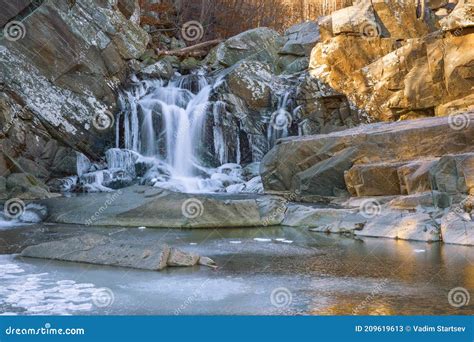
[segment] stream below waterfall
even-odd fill
[[[448,314],[474,314],[473,303],[458,309],[448,303],[448,292],[455,287],[463,287],[472,293],[474,289],[474,266],[469,262],[474,256],[472,247],[368,238],[357,239],[336,235],[313,234],[302,228],[273,227],[217,230],[211,229],[188,230],[100,228],[62,225],[37,225],[0,231],[0,313],[19,314],[176,315],[248,314],[252,315],[337,314],[417,315]],[[75,236],[86,232],[109,233],[134,240],[165,242],[184,250],[191,251],[213,258],[220,267],[216,270],[205,267],[171,268],[158,272],[16,257],[16,253],[28,244]],[[113,295],[105,305],[94,303],[93,292],[99,288]]]

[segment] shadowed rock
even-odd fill
[[[182,194],[161,189],[142,186],[135,186],[110,193],[90,194],[66,199],[62,198],[40,201],[47,206],[51,214],[47,220],[51,222],[79,224],[93,226],[157,227],[172,228],[249,227],[278,225],[283,221],[287,201],[281,197],[254,195]]]
[[[380,123],[361,126],[345,131],[322,135],[282,139],[265,157],[261,164],[262,179],[266,191],[291,192],[306,195],[337,196],[340,192],[348,189],[354,194],[368,194],[385,195],[402,194],[402,188],[427,190],[429,181],[426,169],[434,165],[429,163],[418,173],[419,168],[412,168],[414,174],[412,178],[408,169],[403,169],[401,184],[397,175],[398,167],[418,161],[422,165],[421,161],[430,160],[450,154],[462,154],[474,151],[474,113],[465,113],[466,126],[462,129],[457,129],[447,117],[421,119],[387,124]],[[463,160],[463,165],[469,165],[470,153],[457,159]],[[455,178],[456,167],[450,167],[451,172]],[[437,182],[442,183],[442,177],[439,175]],[[405,184],[405,179],[409,179],[409,185]],[[449,164],[457,165],[455,161]]]
[[[102,265],[126,267],[146,270],[159,271],[168,266],[193,266],[198,264],[214,267],[215,263],[209,258],[201,258],[195,254],[185,252],[175,248],[171,248],[165,244],[146,244],[114,239],[108,236],[93,234],[87,234],[85,235],[71,238],[63,240],[50,242],[28,247],[22,251],[21,256],[28,257],[94,264]],[[203,259],[202,264],[199,259]]]

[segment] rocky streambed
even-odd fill
[[[173,50],[186,47],[186,42],[139,24],[139,2],[80,0],[66,4],[26,1],[7,16],[27,33],[15,40],[5,33],[0,39],[0,199],[3,205],[0,217],[0,309],[3,313],[218,314],[394,314],[471,313],[468,299],[461,307],[447,299],[452,290],[463,289],[470,298],[474,233],[474,122],[472,89],[473,31],[472,4],[464,1],[432,2],[421,15],[412,3],[362,1],[321,18],[293,26],[282,34],[264,26],[243,32],[218,44],[202,59],[172,56]],[[136,266],[137,257],[154,257],[153,268],[162,272],[141,271],[120,266]],[[163,268],[176,265],[176,255],[190,261],[187,269]],[[200,255],[214,259],[218,270],[202,267]],[[22,258],[37,255],[46,259]],[[133,253],[121,251],[126,245]]]

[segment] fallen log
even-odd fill
[[[179,49],[167,51],[165,50],[156,49],[157,54],[160,56],[166,56],[189,57],[201,57],[206,55],[207,53],[206,49],[214,46],[219,44],[224,40],[220,39],[213,40],[204,42],[191,46]]]

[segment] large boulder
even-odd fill
[[[368,29],[375,30],[375,36],[379,36],[381,34],[377,32],[377,21],[371,1],[360,1],[354,5],[336,11],[331,14],[332,32],[334,35],[345,34],[351,34],[364,35],[368,34]]]
[[[32,125],[23,124],[24,134],[31,137],[38,136],[37,126],[43,131],[39,140],[29,140],[43,146],[50,141],[56,140],[63,146],[71,147],[93,157],[102,152],[112,136],[112,132],[93,125],[98,118],[112,117],[116,102],[116,89],[127,77],[127,61],[139,57],[145,50],[148,43],[148,35],[135,23],[129,20],[109,1],[79,0],[72,2],[47,1],[36,3],[29,14],[18,25],[20,35],[12,37],[7,31],[0,41],[0,79],[2,96],[8,98],[7,102],[16,112],[23,111],[29,113]],[[7,132],[7,138],[15,148],[21,147]],[[17,127],[18,116],[14,116],[12,125]],[[40,154],[35,154],[31,157],[40,159]]]
[[[298,204],[293,204],[288,207],[283,223],[281,225],[297,227],[307,227],[316,232],[337,233],[354,232],[354,231],[362,228],[367,221],[357,210],[351,209],[319,208],[314,208],[310,206]]]
[[[49,198],[53,196],[49,192],[49,188],[41,181],[32,175],[24,173],[11,173],[6,179],[6,191],[7,197],[13,198],[28,199],[40,199]]]
[[[373,63],[389,53],[397,49],[399,46],[396,40],[389,38],[381,38],[377,37],[370,39],[358,36],[352,36],[339,35],[325,42],[316,45],[312,52],[309,69],[311,76],[323,82],[337,91],[347,95],[358,106],[365,108],[359,104],[364,102],[364,98],[359,99],[362,95],[364,90],[368,91],[372,88],[364,83],[362,77],[356,74],[356,72]]]
[[[433,189],[452,194],[461,193],[469,193],[474,194],[474,153],[466,153],[468,154],[450,155],[443,156],[435,166],[430,169],[430,173]]]
[[[456,31],[460,34],[463,29],[466,29],[470,27],[474,27],[474,4],[468,0],[469,1],[461,1],[451,14],[440,21],[442,29],[445,31]]]
[[[296,102],[298,106],[299,126],[304,136],[321,133],[327,133],[344,129],[351,128],[365,122],[366,114],[359,110],[351,104],[345,96],[335,91],[330,87],[322,82],[306,74],[304,78],[299,83],[296,90]]]
[[[383,213],[369,220],[362,230],[355,231],[355,234],[359,236],[380,237],[395,239],[433,242],[441,240],[440,229],[439,225],[435,222],[429,214],[425,213],[414,213],[392,212],[381,212]]]
[[[302,57],[309,57],[313,48],[319,41],[320,36],[319,33],[319,27],[316,21],[309,20],[299,24],[292,26],[285,31],[284,39],[286,39],[285,45],[281,49],[279,52],[282,55],[292,55]]]
[[[349,190],[354,194],[374,193],[388,195],[394,193],[396,188],[400,189],[398,193],[402,193],[402,184],[397,176],[399,163],[408,164],[421,160],[432,159],[449,154],[461,154],[474,151],[474,114],[466,114],[466,126],[459,130],[453,124],[452,120],[444,117],[422,119],[386,124],[381,123],[362,126],[349,130],[323,135],[282,139],[266,156],[261,164],[261,172],[265,191],[292,192],[299,194],[331,196],[337,196]],[[413,177],[412,188],[416,188],[427,176],[425,171],[420,170],[419,174]],[[370,167],[361,165],[383,163]],[[393,165],[382,164],[385,162],[396,163]],[[456,168],[449,172],[456,175]],[[357,165],[353,171],[349,171],[354,165]],[[387,183],[392,182],[392,184],[384,184],[384,176]],[[345,180],[344,174],[348,172]],[[406,179],[407,174],[403,173]]]
[[[397,163],[377,163],[375,164],[370,164],[356,165],[344,174],[347,187],[351,194],[355,196],[373,196],[396,195],[401,194],[401,188],[398,173],[398,168],[404,164]]]
[[[270,106],[271,102],[271,94],[272,90],[271,86],[272,78],[271,68],[268,64],[256,61],[244,61],[240,63],[232,70],[227,79],[230,92],[235,95],[244,100],[248,107],[253,110],[264,109]]]
[[[429,6],[423,8],[415,2],[400,0],[384,1],[386,0],[372,0],[371,2],[375,13],[381,24],[379,25],[380,34],[389,37],[399,39],[405,39],[419,37],[434,31],[438,28],[434,15],[431,11]]]
[[[281,36],[275,31],[268,28],[257,28],[241,33],[236,36],[230,38],[212,50],[206,59],[206,63],[217,69],[229,67],[244,59],[258,61],[275,65],[278,58],[278,54],[284,42]]]

